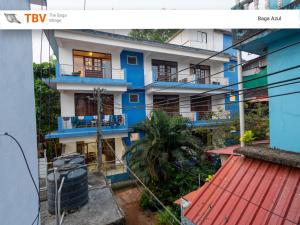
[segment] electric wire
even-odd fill
[[[257,59],[261,59],[267,56],[278,52],[287,48],[293,47],[294,46],[300,44],[300,41],[296,41],[298,42],[295,42],[271,51],[264,54],[257,58]],[[155,91],[157,92],[168,89],[183,85],[187,84],[188,83],[196,82],[200,79],[196,79],[191,81],[185,82],[184,82],[164,88],[165,89],[159,89]],[[228,68],[226,69],[225,69],[210,75],[202,77],[202,79],[209,78],[222,73],[229,70],[229,68]],[[233,68],[235,68],[241,65],[248,63],[251,60],[244,62],[243,62],[239,64],[234,65]],[[165,100],[158,102],[158,104],[160,103],[162,104],[166,102]],[[193,96],[196,94],[192,94],[194,95],[184,96],[187,97]],[[259,68],[259,66],[258,66],[257,66],[252,69]],[[135,89],[131,89],[131,91],[133,90]],[[237,83],[236,85],[238,85]]]
[[[38,200],[38,205],[40,205],[39,202],[40,196],[38,186],[33,177],[32,171],[31,170],[27,159],[23,149],[19,141],[12,135],[6,132],[6,133],[0,135],[1,136],[6,136],[13,140],[17,145],[19,150],[20,150],[22,156],[26,166],[26,168],[28,172],[32,182],[35,190],[37,194]],[[37,224],[39,224],[39,218],[40,210],[38,210],[37,216],[35,218],[32,223],[32,225],[37,221]]]
[[[135,178],[148,192],[163,208],[167,211],[178,224],[182,224],[181,223],[173,213],[159,200],[156,196],[141,180],[131,169],[125,162],[124,165]],[[114,150],[110,144],[104,139],[109,147],[109,148],[114,155],[116,159],[120,162],[122,162],[122,160],[118,157],[114,151]]]
[[[259,30],[259,31],[254,33],[254,34],[249,35],[249,37],[243,39],[232,45],[228,47],[223,49],[224,50],[219,51],[212,55],[202,60],[198,63],[191,66],[187,67],[175,72],[166,77],[169,78],[173,77],[171,76],[177,75],[181,72],[190,69],[195,68],[203,63],[231,49],[252,38],[266,31],[266,29],[262,29],[264,30]],[[150,84],[152,84],[160,81],[155,81]]]
[[[204,92],[199,96],[194,98],[194,99],[198,99],[217,96],[223,94],[237,93],[252,90],[256,91],[258,87],[263,87],[272,85],[277,84],[281,82],[285,82],[295,80],[299,78],[297,77],[287,80],[280,81],[265,85],[256,87],[254,88],[243,89],[243,90],[230,91],[223,93],[219,94],[214,94],[203,96],[203,94],[214,91],[223,89],[224,87],[217,88]],[[300,64],[298,65],[281,70],[270,73],[257,77],[252,78],[245,81],[238,82],[230,85],[228,85],[225,87],[233,86],[237,84],[243,83],[243,84],[266,77],[272,76],[281,73],[291,70],[295,69],[300,68]],[[126,106],[120,107],[115,105],[114,107],[119,109],[132,108],[143,108],[148,107],[146,105],[136,106]],[[181,99],[183,98],[177,98],[176,97],[177,101],[169,102],[169,104],[180,103],[180,102],[184,102],[186,101]],[[210,105],[213,106],[228,104],[235,104],[239,102],[240,101],[236,101],[234,102],[224,103],[220,104]],[[155,105],[151,105],[152,106],[147,108],[149,109],[153,109]],[[184,107],[186,105],[180,105],[180,108]],[[190,107],[190,103],[186,106]],[[199,105],[202,106],[206,106],[204,105]],[[175,100],[175,99],[176,98],[172,99]],[[223,99],[225,98],[220,98]],[[203,100],[206,101],[208,100]]]

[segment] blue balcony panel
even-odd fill
[[[84,77],[75,76],[59,76],[61,77],[56,77],[56,78],[52,80],[52,82],[57,83],[67,83],[86,84],[104,85],[123,86],[127,86],[131,84],[126,81],[126,80],[119,79],[105,78]]]
[[[197,120],[192,122],[192,125],[196,127],[211,127],[221,125],[225,123],[228,123],[232,120],[228,119],[224,119],[216,120],[212,119],[210,120]]]
[[[50,133],[46,135],[46,139],[60,138],[75,137],[83,137],[96,135],[97,131],[96,127],[89,127],[87,128],[78,128],[61,130],[55,131]],[[104,135],[119,134],[124,133],[128,133],[128,127],[120,127],[116,128],[104,127],[102,129],[102,134]]]

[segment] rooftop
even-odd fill
[[[300,169],[296,167],[270,162],[261,155],[261,159],[255,159],[253,153],[251,158],[239,155],[232,155],[215,175],[212,180],[197,190],[196,195],[188,208],[184,211],[184,216],[194,224],[236,224],[299,224],[300,220]],[[249,149],[240,150],[237,152],[245,154],[251,150]]]
[[[108,185],[103,175],[99,173],[89,174],[88,180],[89,186],[89,202],[83,207],[77,211],[73,213],[68,214],[64,217],[63,224],[66,225],[94,225],[98,224],[105,225],[111,225],[124,224],[124,214],[118,205],[112,193],[111,189]],[[41,203],[41,225],[56,225],[55,215],[50,215],[47,210],[47,201]]]

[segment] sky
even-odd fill
[[[90,9],[96,10],[105,9],[109,10],[114,9],[153,9],[194,9],[211,9],[220,10],[229,9],[235,4],[235,0],[169,0],[47,0],[48,4],[48,10],[61,10],[65,9],[78,10],[84,10],[84,2],[86,11]],[[36,30],[32,32],[33,40],[33,61],[39,64],[40,60],[40,56],[42,53],[42,61],[48,61],[49,51],[49,45],[47,40],[43,34],[42,44],[41,41],[41,31]],[[40,6],[32,5],[31,8],[34,9],[40,9]],[[50,54],[53,54],[51,50]]]

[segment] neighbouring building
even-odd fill
[[[49,33],[48,37],[57,59],[56,78],[51,82],[60,93],[61,115],[58,120],[58,130],[50,133],[46,138],[58,138],[63,147],[64,153],[78,152],[85,154],[89,164],[96,163],[97,156],[96,145],[96,104],[92,95],[94,88],[101,88],[105,89],[103,96],[103,115],[102,122],[103,144],[103,154],[104,170],[113,183],[129,177],[123,162],[118,161],[107,145],[107,141],[113,147],[116,155],[121,158],[127,148],[135,141],[142,137],[142,134],[132,133],[132,127],[145,119],[154,108],[159,108],[165,111],[170,115],[179,115],[190,118],[195,126],[215,126],[218,119],[227,119],[238,113],[237,95],[229,94],[238,87],[234,86],[209,92],[200,99],[191,96],[219,88],[237,81],[236,59],[234,51],[228,51],[220,54],[191,69],[184,69],[196,64],[230,45],[232,37],[230,31],[220,30],[184,30],[178,33],[179,36],[188,32],[193,45],[187,46],[181,43],[174,43],[177,35],[167,43],[161,43],[150,41],[143,41],[127,36],[92,30],[56,30]],[[213,116],[212,112],[221,113],[221,116]],[[214,94],[221,94],[217,96],[210,96]],[[210,74],[218,74],[210,77]]]
[[[288,85],[273,87],[269,86],[268,90],[270,123],[270,145],[253,145],[235,149],[233,153],[216,173],[211,181],[207,182],[201,187],[176,201],[182,207],[182,224],[188,225],[225,224],[296,224],[300,224],[300,191],[299,187],[300,177],[300,143],[299,138],[300,130],[299,126],[300,122],[300,83],[293,82]],[[300,67],[280,73],[275,72],[299,65],[300,47],[300,30],[264,30],[259,34],[246,40],[246,38],[258,32],[258,30],[239,29],[233,31],[233,43],[245,40],[236,47],[243,51],[259,55],[270,53],[266,58],[268,65],[268,74],[274,74],[267,77],[267,85],[287,80],[299,78]],[[300,1],[277,1],[271,0],[266,3],[271,8],[295,8],[299,9]],[[250,2],[245,1],[233,8],[249,8],[243,5]]]
[[[0,100],[1,104],[0,117],[0,167],[1,173],[0,177],[1,181],[0,194],[0,212],[1,224],[10,225],[37,224],[39,208],[39,198],[27,168],[20,149],[15,141],[11,138],[3,134],[6,132],[16,138],[22,147],[34,179],[38,186],[38,163],[36,133],[36,124],[34,94],[34,88],[32,60],[32,38],[31,31],[27,30],[0,30],[0,65],[1,69],[0,74],[1,79],[0,86]],[[30,10],[30,1],[8,0],[10,1],[0,1],[0,10]],[[1,19],[6,19],[2,13]]]
[[[267,61],[265,57],[263,58],[256,58],[249,61],[242,66],[243,79],[244,83],[243,84],[243,88],[245,89],[244,94],[244,99],[246,100],[248,104],[255,103],[259,102],[263,104],[267,104],[268,100],[267,79]]]

